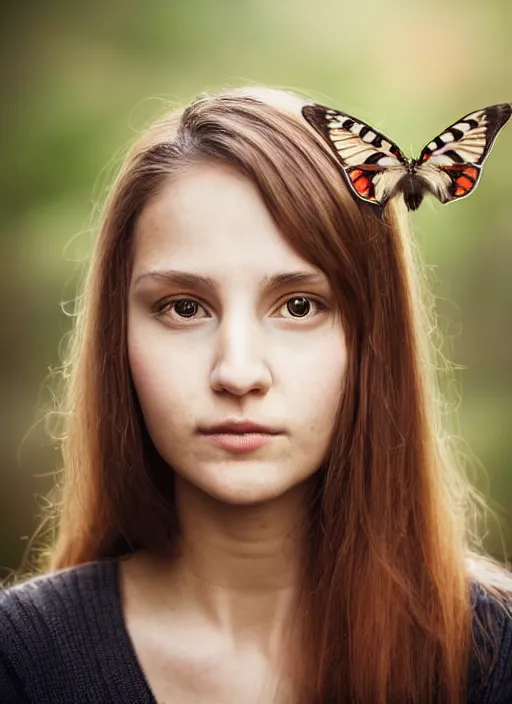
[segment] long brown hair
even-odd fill
[[[357,202],[348,191],[332,155],[299,115],[300,98],[280,91],[237,89],[201,97],[187,107],[163,117],[146,132],[128,154],[108,198],[64,370],[65,394],[61,411],[65,425],[59,502],[53,518],[56,534],[40,557],[39,571],[54,571],[94,560],[122,556],[137,549],[156,550],[175,544],[177,529],[169,467],[160,459],[145,429],[131,379],[126,345],[126,312],[134,225],[147,202],[179,171],[203,159],[227,161],[254,182],[282,234],[299,254],[326,273],[336,294],[348,346],[348,367],[329,453],[318,472],[311,506],[302,600],[304,639],[305,702],[442,702],[463,703],[471,646],[470,584],[477,581],[501,596],[511,584],[507,572],[482,551],[470,522],[480,498],[460,468],[443,421],[437,374],[438,360],[432,338],[434,314],[418,252],[410,236],[407,217],[400,203],[391,203],[383,214],[373,206]]]

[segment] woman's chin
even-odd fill
[[[252,466],[245,461],[242,465],[226,468],[213,467],[201,472],[201,476],[187,476],[181,475],[186,484],[214,500],[227,505],[242,506],[256,505],[274,501],[286,495],[294,488],[302,485],[306,477],[288,476],[282,470],[278,471],[275,467],[267,468],[260,463],[256,463]],[[180,491],[178,479],[176,490]]]

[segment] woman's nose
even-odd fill
[[[240,396],[254,390],[267,391],[273,381],[267,358],[268,350],[265,348],[262,331],[257,328],[257,324],[233,322],[223,326],[219,331],[219,338],[211,376],[211,386],[216,391],[224,390],[236,395]]]

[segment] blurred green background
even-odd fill
[[[52,483],[51,472],[60,465],[58,449],[45,433],[41,417],[53,394],[48,374],[60,364],[59,344],[69,328],[78,275],[94,239],[98,206],[122,154],[150,119],[162,113],[170,102],[187,102],[201,92],[231,85],[264,84],[295,89],[366,119],[394,139],[408,153],[416,156],[427,141],[460,116],[485,105],[512,100],[512,4],[506,0],[458,3],[399,0],[352,2],[321,0],[158,0],[73,3],[44,1],[1,5],[2,158],[1,295],[3,310],[1,357],[0,530],[0,576],[10,568],[18,568]],[[483,527],[486,548],[498,557],[512,553],[512,286],[512,127],[510,123],[498,139],[475,195],[447,207],[429,199],[413,217],[416,236],[434,277],[440,323],[447,341],[444,351],[461,367],[450,390],[453,408],[457,407],[464,453],[472,460],[472,480],[489,498],[499,520]]]

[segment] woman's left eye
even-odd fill
[[[175,312],[181,321],[194,318],[199,308],[205,310],[204,306],[194,299],[181,297],[179,298],[169,298],[159,301],[154,308],[157,317],[161,317],[168,316],[171,312]],[[319,312],[327,310],[328,306],[319,300],[308,296],[296,295],[286,300],[279,308],[279,310],[285,307],[290,314],[292,318],[300,319],[307,317],[311,310],[312,306],[317,308]]]
[[[327,306],[318,300],[305,296],[293,296],[282,305],[286,306],[292,317],[296,317],[300,318],[305,316],[311,309],[311,303],[318,307],[320,311],[326,310]]]

